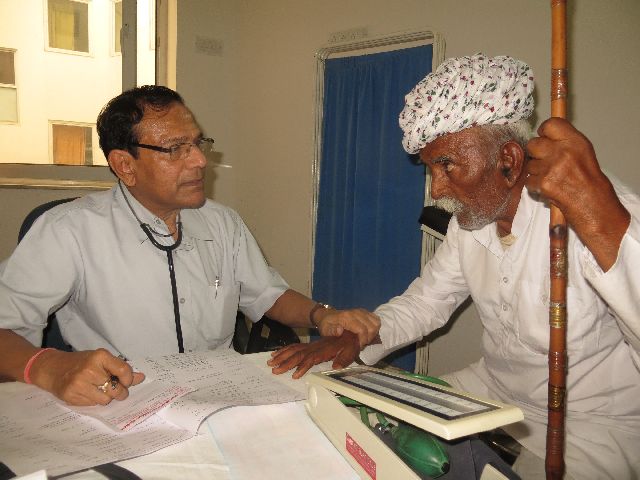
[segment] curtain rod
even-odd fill
[[[318,60],[323,61],[333,54],[389,46],[404,43],[408,43],[429,40],[434,40],[435,43],[436,38],[440,36],[432,31],[426,30],[424,31],[412,32],[401,34],[391,35],[343,44],[325,47],[317,51],[315,55]]]

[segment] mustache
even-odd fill
[[[434,205],[439,208],[453,215],[455,215],[460,212],[461,212],[464,206],[460,201],[452,197],[443,197],[434,201]]]

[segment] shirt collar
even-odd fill
[[[124,185],[121,192],[118,185],[116,185],[116,197],[122,208],[131,218],[136,223],[146,223],[150,225],[157,231],[163,233],[169,233],[164,221],[152,213],[136,200]],[[207,227],[206,223],[199,212],[200,209],[184,209],[180,211],[180,220],[182,224],[183,232],[183,238],[188,237],[203,240],[213,240],[212,232]],[[137,238],[142,242],[148,239],[142,229],[138,228]],[[125,196],[138,218],[136,219],[124,197]]]
[[[534,200],[529,193],[526,187],[523,187],[519,204],[512,223],[511,233],[519,238],[523,236],[525,232],[532,220],[535,209],[543,203],[538,200]]]
[[[516,238],[520,238],[528,227],[533,217],[534,210],[539,202],[533,199],[529,194],[527,189],[523,186],[519,203],[512,223],[511,232]],[[472,232],[473,237],[495,255],[500,257],[505,253],[497,233],[496,222],[492,223]]]
[[[118,183],[113,187],[116,191],[116,200],[125,213],[125,217],[130,219],[131,223],[136,225],[136,237],[140,243],[149,241],[144,231],[140,228],[140,224],[148,224],[156,231],[164,234],[168,234],[168,229],[163,220],[156,216],[143,206],[129,191],[127,187]]]

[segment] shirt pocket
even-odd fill
[[[549,319],[549,294],[547,285],[527,281],[523,281],[519,294],[518,307],[515,320],[518,340],[527,349],[537,354],[548,355],[550,334]],[[567,291],[567,350],[568,354],[581,352],[588,345],[593,346],[597,345],[600,326],[598,319],[599,306],[595,297],[587,289],[568,286]]]
[[[209,344],[218,344],[232,337],[234,333],[239,298],[240,288],[238,284],[225,284],[221,282],[218,286],[213,285],[208,287],[209,310],[206,314],[206,319],[203,326],[207,340]]]

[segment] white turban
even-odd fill
[[[492,124],[509,124],[529,117],[534,108],[533,96],[534,82],[532,69],[523,62],[507,56],[498,56],[491,58],[479,53],[472,56],[448,59],[416,85],[410,93],[405,96],[405,106],[400,114],[399,123],[404,133],[403,146],[408,153],[415,154],[427,144],[443,134],[452,133],[474,126]]]

